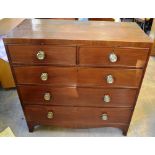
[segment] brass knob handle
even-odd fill
[[[107,75],[106,78],[107,83],[110,84],[114,83],[114,79],[112,75]]]
[[[108,115],[105,113],[101,115],[101,119],[105,121],[108,120]]]
[[[104,95],[104,98],[103,99],[105,103],[109,103],[111,100],[110,95]]]
[[[50,101],[51,97],[51,94],[47,92],[47,93],[44,94],[44,100],[46,101]]]
[[[40,77],[42,81],[46,81],[48,78],[48,73],[42,73]]]
[[[37,55],[36,55],[38,60],[44,60],[45,58],[45,52],[43,51],[38,51]]]
[[[47,115],[48,120],[49,119],[53,119],[54,115],[53,112],[48,112]]]
[[[111,53],[110,52],[109,57],[110,62],[114,62],[112,63],[117,62],[117,58],[118,59],[116,54],[115,53]]]

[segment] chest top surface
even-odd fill
[[[58,41],[76,44],[87,43],[103,42],[107,42],[128,43],[134,43],[134,45],[142,44],[142,43],[146,44],[149,48],[151,43],[152,45],[152,40],[140,29],[136,23],[121,23],[109,22],[97,21],[99,22],[93,21],[76,21],[60,20],[38,19],[26,19],[18,26],[15,29],[8,33],[8,35],[4,38],[4,42],[7,43],[11,43],[32,42],[35,40],[41,41],[42,40],[48,40],[48,43],[57,43]],[[51,42],[54,41],[56,42]]]

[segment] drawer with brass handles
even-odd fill
[[[129,122],[131,113],[131,109],[127,108],[101,108],[81,107],[74,107],[54,106],[38,106],[34,105],[28,106],[29,105],[25,106],[25,111],[27,120],[34,121],[40,123],[55,125],[62,126],[64,127],[69,126],[72,124],[72,128],[75,124],[76,127],[81,127],[96,126],[103,125],[109,123],[115,123],[126,124]]]
[[[96,47],[80,47],[79,50],[79,64],[82,66],[104,66],[123,67],[127,67],[140,68],[144,68],[147,58],[149,50],[150,49],[144,48],[110,48]]]
[[[38,64],[63,65],[69,65],[74,66],[76,63],[76,47],[59,46],[47,45],[9,45],[8,48],[10,52],[10,56],[13,64]]]
[[[102,22],[88,22],[63,21],[32,19],[27,19],[4,37],[4,42],[15,81],[18,93],[26,119],[29,130],[32,133],[36,125],[53,125],[61,127],[79,128],[100,127],[116,127],[122,129],[124,135],[126,135],[129,127],[134,108],[136,103],[143,79],[148,61],[152,45],[151,39],[135,24],[128,23]]]
[[[81,67],[83,68],[79,68],[78,73],[78,84],[84,86],[96,86],[113,87],[122,87],[126,88],[127,87],[131,87],[138,88],[140,83],[141,78],[143,71],[142,69],[131,69],[107,68],[91,68]],[[131,78],[132,77],[134,78]]]
[[[36,86],[20,85],[22,86],[18,86],[19,92],[20,90],[21,97],[23,104],[28,105],[32,104],[37,105],[52,105],[73,106],[80,106],[85,107],[83,106],[100,107],[133,107],[134,103],[134,98],[138,90],[134,89],[112,89],[88,88],[67,87],[60,87],[40,86]]]
[[[17,66],[13,68],[16,75],[17,83],[18,84],[42,84],[59,85],[74,85],[77,83],[76,80],[77,73],[77,69],[73,67],[63,67],[45,66]]]

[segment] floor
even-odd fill
[[[12,130],[15,136],[20,137],[24,137],[45,136],[58,137],[56,136],[64,137],[68,136],[69,137],[73,136],[78,137],[84,136],[85,137],[99,137],[97,136],[106,137],[104,136],[113,137],[119,137],[123,136],[121,130],[116,128],[107,128],[109,127],[104,128],[82,129],[68,129],[60,128],[45,126],[40,126],[36,127],[34,132],[29,134],[25,120],[16,91],[15,89],[11,90],[6,90],[0,89],[0,131],[1,131],[9,126]],[[128,136],[155,136],[155,57],[151,57],[149,61],[148,67],[146,73],[140,93],[138,100],[131,123],[128,133]]]

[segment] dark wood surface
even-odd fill
[[[9,45],[8,48],[10,52],[11,60],[13,64],[29,64],[27,65],[34,64],[49,64],[60,65],[58,64],[67,65],[75,65],[76,63],[76,47],[68,47],[60,46],[42,45],[36,45],[38,46],[30,45]],[[44,51],[45,53],[45,59],[43,60],[38,60],[36,56],[38,52],[39,51]]]
[[[91,47],[82,47],[80,48],[79,49],[79,64],[82,66],[93,66],[100,67],[105,66],[122,67],[127,67],[140,68],[144,68],[148,54],[148,50],[150,49],[138,48],[113,48]],[[115,53],[116,54],[118,58],[117,62],[110,62],[109,57],[109,56],[111,53]]]
[[[142,75],[142,71],[140,68],[139,70],[133,69],[126,69],[100,68],[87,68],[83,67],[83,68],[66,67],[62,67],[32,66],[27,66],[29,67],[23,66],[18,66],[14,68],[17,80],[17,84],[41,84],[58,85],[62,85],[75,86],[79,85],[84,86],[93,86],[114,87],[125,87],[138,88],[140,83],[140,80]],[[114,83],[111,84],[107,83],[106,79],[107,75],[112,75],[114,79]],[[48,77],[47,81],[42,81],[40,77],[42,73],[48,73]],[[131,77],[135,77],[133,78],[131,80]]]
[[[78,128],[97,127],[107,126],[120,128],[123,130],[123,134],[126,135],[128,130],[134,109],[142,83],[151,50],[152,42],[140,29],[137,25],[130,23],[94,22],[64,21],[36,20],[26,20],[4,38],[6,49],[9,59],[17,87],[17,89],[30,132],[32,132],[35,125],[54,125],[64,127]],[[47,56],[45,60],[41,62],[36,59],[36,52],[39,47],[47,51]],[[118,62],[111,64],[108,60],[108,55],[111,50],[118,55]],[[53,100],[44,102],[43,98],[43,94],[48,91],[53,95]],[[111,100],[106,106],[103,101],[103,96],[105,93],[111,96]],[[106,78],[107,75],[112,75],[114,78],[114,83],[107,85]],[[48,73],[48,80],[43,82],[40,78],[40,74],[46,72]],[[110,118],[106,121],[102,121],[100,117],[102,113],[107,113]],[[50,111],[54,112],[54,118],[51,120],[47,119],[47,113]]]
[[[87,88],[67,87],[59,87],[39,86],[33,86],[21,85],[23,86],[18,86],[20,91],[22,100],[24,104],[31,104],[38,105],[36,104],[45,105],[53,105],[72,106],[83,106],[102,107],[133,107],[136,93],[138,91],[135,89],[107,89],[91,88]],[[51,94],[51,100],[49,101],[44,100],[44,94],[47,93],[47,92]],[[111,99],[109,103],[104,102],[104,95],[109,95]]]
[[[87,68],[83,67],[78,70],[78,82],[80,85],[87,86],[96,86],[113,87],[133,87],[138,88],[140,83],[141,78],[143,70],[141,69],[127,69],[109,68]],[[107,75],[112,75],[114,79],[114,82],[111,84],[107,83],[106,79]],[[133,77],[135,78],[130,78]]]
[[[73,67],[58,67],[34,66],[17,66],[19,67],[14,67],[14,69],[17,81],[17,84],[42,84],[59,85],[76,85],[77,81],[77,69]],[[40,77],[42,73],[48,73],[48,77],[47,81],[42,81]]]
[[[39,124],[43,123],[47,124],[60,126],[67,127],[79,128],[96,127],[100,127],[105,124],[111,123],[113,124],[117,123],[122,124],[126,124],[130,121],[129,120],[131,113],[131,109],[127,108],[101,108],[81,107],[73,107],[53,106],[36,106],[33,105],[29,106],[25,106],[25,111],[27,120],[30,121],[34,121]],[[102,121],[101,116],[104,112],[105,113],[108,115],[108,120],[103,120]],[[53,119],[48,119],[47,116],[48,112],[53,112],[54,116]]]
[[[152,45],[152,40],[145,34],[141,30],[136,23],[127,23],[125,22],[121,23],[109,22],[97,21],[99,22],[93,21],[85,21],[87,22],[79,21],[54,20],[42,19],[43,20],[37,19],[29,19],[25,20],[17,27],[12,31],[4,38],[4,42],[8,44],[8,43],[13,44],[11,43],[24,44],[30,43],[49,44],[60,44],[65,45],[65,44],[88,45],[95,45],[118,46],[149,47],[149,49]]]

